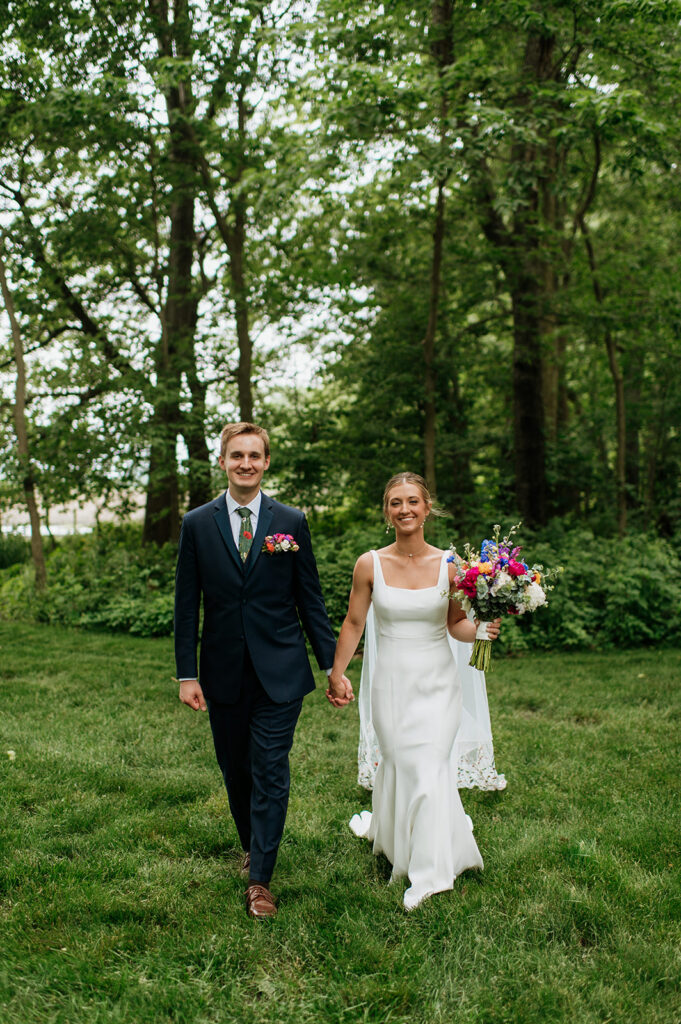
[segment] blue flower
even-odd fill
[[[487,540],[483,540],[481,548],[480,557],[481,561],[494,561],[496,554],[496,546],[493,541]]]

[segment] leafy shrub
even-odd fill
[[[620,540],[598,538],[588,531],[573,530],[549,543],[539,537],[525,546],[528,557],[549,567],[563,565],[564,571],[548,598],[548,605],[533,615],[505,622],[500,646],[510,651],[533,649],[592,647],[631,647],[652,644],[681,642],[681,560],[674,545],[670,541],[641,534]]]
[[[644,534],[632,535],[622,540],[595,537],[591,531],[580,529],[565,530],[559,523],[535,534],[521,530],[524,552],[529,560],[550,568],[561,565],[565,568],[548,597],[548,604],[531,615],[505,618],[497,650],[515,654],[530,650],[596,647],[629,647],[657,643],[681,643],[681,561],[676,546],[671,541]],[[346,612],[354,562],[361,552],[373,546],[378,548],[390,542],[379,526],[364,527],[357,525],[332,539],[323,537],[314,544],[327,606],[334,628],[338,629]],[[445,523],[436,523],[437,543],[444,547],[448,541]],[[482,539],[471,536],[471,543],[477,547]]]
[[[174,577],[176,546],[171,544],[160,549],[141,545],[141,529],[134,526],[113,526],[105,525],[90,534],[64,538],[47,557],[48,588],[44,595],[35,595],[32,574],[29,566],[15,566],[0,573],[0,614],[3,618],[28,617],[50,623],[101,629],[113,632],[128,632],[142,636],[159,636],[172,634]]]
[[[14,533],[4,533],[0,532],[0,569],[25,562],[30,557],[30,545],[28,540],[20,534]]]
[[[380,525],[372,526],[354,524],[345,528],[340,527],[331,535],[313,528],[313,545],[328,614],[335,631],[339,631],[347,611],[349,594],[351,589],[354,565],[359,555],[370,548],[384,546],[387,539]]]
[[[623,540],[596,537],[588,529],[566,529],[558,522],[540,533],[521,532],[527,559],[552,567],[562,564],[564,571],[545,606],[532,615],[505,618],[497,650],[517,655],[529,650],[601,647],[626,647],[664,643],[681,645],[681,561],[674,542],[644,534],[632,535]],[[0,615],[4,618],[32,618],[41,621],[146,636],[170,635],[172,631],[174,578],[176,547],[172,543],[161,549],[141,546],[141,529],[131,526],[103,526],[90,535],[64,538],[48,556],[48,590],[44,596],[35,596],[31,565],[21,561],[0,570]],[[327,608],[334,629],[338,631],[345,616],[355,560],[364,551],[390,542],[377,515],[364,521],[320,517],[311,523],[316,558]],[[429,534],[443,547],[448,543],[446,522],[440,521]],[[478,545],[482,536],[470,538]]]

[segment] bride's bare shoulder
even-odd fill
[[[371,550],[360,555],[355,564],[354,572],[356,576],[373,576],[373,559]]]

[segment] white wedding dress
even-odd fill
[[[452,888],[457,875],[468,868],[482,868],[483,862],[459,796],[459,753],[456,743],[463,712],[461,681],[446,627],[448,579],[446,553],[442,559],[437,585],[417,590],[390,587],[385,583],[379,555],[373,550],[374,578],[372,602],[373,622],[369,626],[359,701],[362,732],[360,754],[360,782],[373,781],[372,811],[354,815],[349,825],[355,834],[373,840],[374,853],[384,853],[393,865],[393,877],[408,876],[410,884],[404,895],[404,906],[411,910],[429,895]],[[489,788],[504,788],[505,780],[494,771],[493,751],[487,767]],[[373,642],[372,629],[375,633],[375,650],[366,651]],[[490,723],[485,697],[486,728]]]

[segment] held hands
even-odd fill
[[[197,680],[184,680],[180,682],[179,697],[180,701],[194,710],[200,710],[205,711],[207,708],[203,692]]]
[[[329,680],[329,687],[326,692],[326,696],[331,704],[336,707],[342,707],[354,700],[354,695],[351,682],[344,674],[335,679],[330,675]],[[197,680],[187,680],[180,682],[179,697],[180,701],[194,710],[207,710],[205,699],[201,688]]]
[[[333,673],[328,677],[329,685],[326,694],[328,701],[335,707],[343,707],[354,700],[354,694],[350,680],[344,674],[338,675]]]

